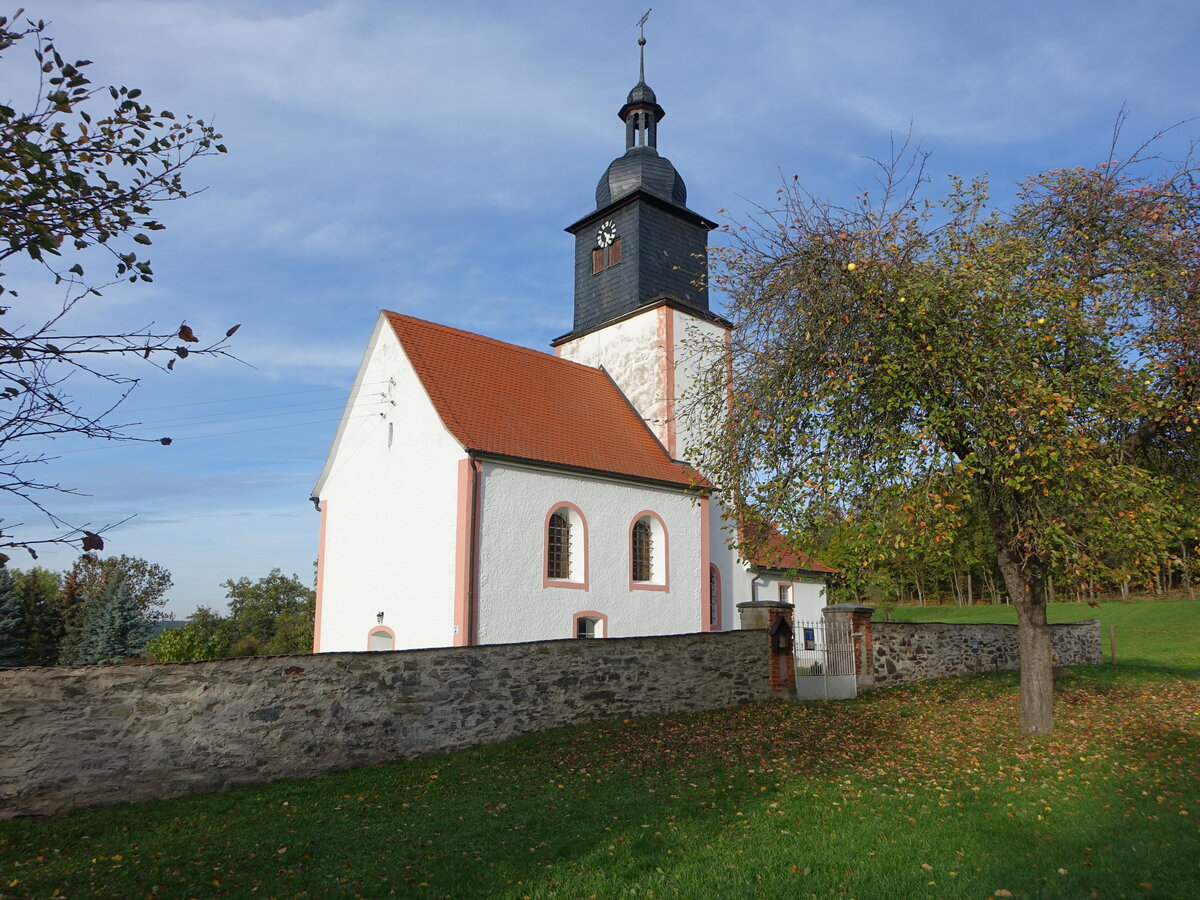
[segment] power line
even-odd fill
[[[378,417],[379,413],[373,412],[355,416],[316,420],[305,422],[292,423],[211,434],[191,435],[171,441],[182,443],[211,438],[254,433],[258,432],[313,425],[337,423]],[[124,447],[139,443],[155,443],[151,442],[123,441],[114,439],[101,446],[47,451],[48,458],[71,454],[115,449],[117,447]]]
[[[227,416],[230,411],[192,417],[186,419],[144,423],[131,423],[120,427],[124,430],[149,429],[167,429],[200,425],[209,425],[258,418],[265,418],[340,410],[344,409],[344,405],[310,409],[293,409],[283,412],[268,413],[258,411],[276,408],[268,407],[236,411],[247,415],[218,418],[213,418],[219,416]],[[384,405],[390,401],[384,400],[357,403],[355,407],[362,407]],[[308,407],[310,403],[293,404],[293,406]]]
[[[199,401],[152,407],[135,408],[123,411],[131,413],[136,413],[166,409],[173,409],[183,407],[241,402],[248,400],[268,399],[310,393],[330,391],[336,391],[347,392],[345,387],[328,387],[286,392],[274,394],[252,395],[248,396],[206,401]],[[365,383],[362,387],[372,387],[378,384],[386,384],[387,380],[375,382]]]

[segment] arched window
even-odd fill
[[[579,508],[568,502],[561,502],[551,507],[544,524],[543,587],[564,587],[588,590],[588,541],[587,522]]]
[[[607,636],[607,616],[596,611],[588,610],[575,613],[572,622],[572,636],[579,639],[596,638],[603,638]]]
[[[719,569],[715,564],[710,564],[709,573],[708,627],[710,631],[721,630],[721,589]]]
[[[549,517],[547,541],[547,577],[551,579],[569,579],[571,572],[571,526],[568,518],[563,511],[556,511]]]
[[[653,532],[648,518],[641,518],[634,524],[632,539],[632,579],[636,582],[652,582],[653,570]]]
[[[371,629],[368,635],[367,649],[370,651],[389,651],[395,649],[395,636],[393,630],[386,626],[378,626]]]
[[[630,557],[630,588],[635,589],[666,590],[668,585],[668,560],[667,533],[662,519],[653,511],[643,511],[635,517],[630,527],[629,539]]]

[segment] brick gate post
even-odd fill
[[[786,699],[796,699],[794,651],[794,604],[780,601],[751,601],[737,604],[742,629],[765,629],[767,634],[768,674],[771,694]]]
[[[874,608],[870,606],[848,603],[829,605],[822,610],[826,622],[848,622],[853,636],[855,652],[855,671],[857,684],[864,688],[874,687],[874,653],[871,620]]]

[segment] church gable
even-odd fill
[[[709,489],[710,485],[693,468],[673,461],[605,371],[464,331],[389,312],[385,315],[446,428],[467,451],[571,469],[610,474],[685,488]]]
[[[320,503],[322,523],[318,576],[317,650],[366,650],[374,635],[389,634],[389,649],[445,645],[453,627],[459,465],[466,452],[443,425],[398,340],[381,317],[370,342],[314,496]]]

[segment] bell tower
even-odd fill
[[[723,339],[730,323],[710,312],[707,283],[707,235],[717,224],[687,208],[687,186],[671,162],[657,152],[658,128],[666,113],[645,79],[645,34],[639,37],[639,79],[618,112],[625,134],[625,152],[611,162],[595,187],[595,209],[565,229],[575,237],[574,319],[572,331],[552,341],[558,356],[605,369],[674,457],[679,458],[687,446],[680,436],[681,423],[676,421],[677,381],[693,375],[700,359],[685,363],[685,342],[698,337]]]

